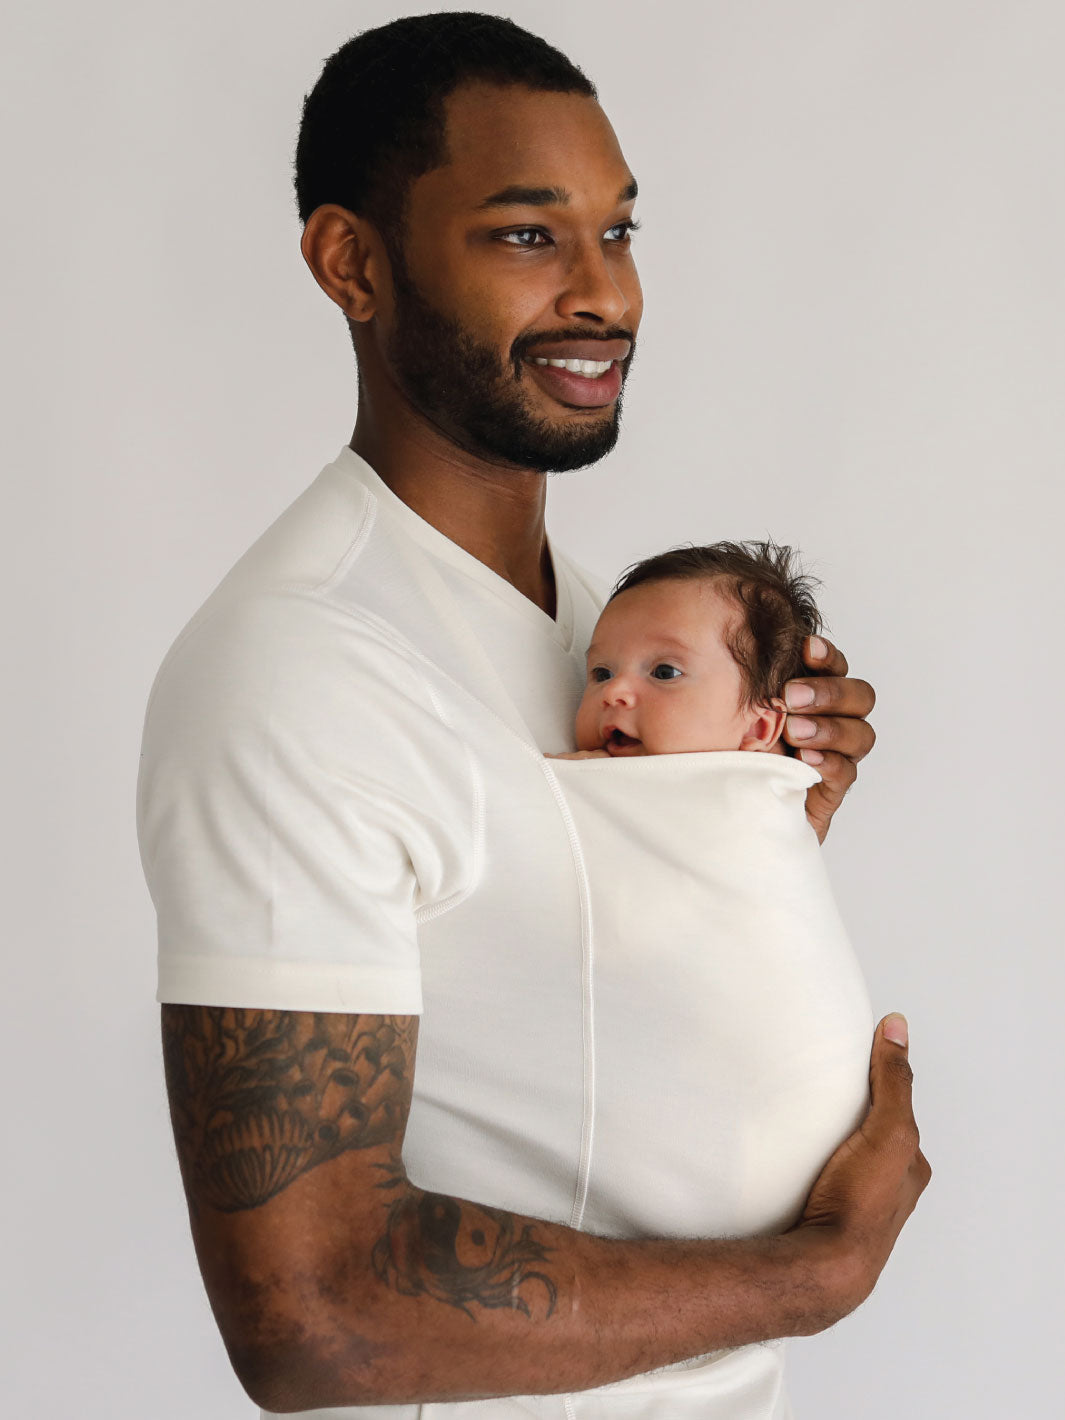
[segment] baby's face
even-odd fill
[[[610,755],[625,756],[763,747],[744,743],[756,711],[744,707],[742,674],[726,644],[725,634],[741,613],[710,581],[697,579],[644,583],[621,593],[606,606],[597,624],[588,653],[586,689],[575,720],[578,750],[606,749]]]

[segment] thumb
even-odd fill
[[[886,1127],[904,1120],[912,1120],[912,1072],[908,1060],[908,1027],[905,1017],[898,1013],[891,1013],[880,1022],[875,1034],[871,1058],[870,1075],[871,1114],[880,1117]]]
[[[899,1046],[904,1049],[908,1049],[908,1024],[904,1015],[898,1012],[887,1015],[880,1023],[879,1030],[885,1039]]]

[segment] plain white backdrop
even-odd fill
[[[593,76],[641,187],[638,257],[648,306],[619,449],[598,468],[552,480],[553,536],[601,574],[677,541],[772,535],[799,545],[819,576],[833,636],[878,690],[878,746],[831,832],[829,864],[878,1009],[910,1015],[919,1123],[936,1175],[871,1301],[831,1333],[793,1346],[792,1383],[798,1420],[994,1419],[1058,1414],[1062,1357],[1060,1300],[1062,793],[1060,733],[1063,509],[1065,14],[1057,0],[747,0],[582,6],[516,0],[498,9],[556,42]],[[301,101],[325,57],[354,31],[426,7],[399,3],[104,0],[8,7],[3,65],[5,501],[5,919],[4,1413],[25,1417],[239,1420],[254,1413],[229,1370],[195,1271],[164,1106],[154,1001],[154,919],[136,859],[133,800],[143,702],[167,644],[239,554],[351,435],[355,382],[345,327],[302,268],[289,172]]]

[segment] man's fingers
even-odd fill
[[[856,762],[865,757],[873,747],[877,736],[871,725],[863,719],[813,717],[805,715],[789,715],[785,721],[784,739],[797,749],[827,751],[846,756]]]
[[[875,1033],[870,1066],[870,1092],[873,1111],[904,1112],[912,1116],[912,1072],[908,1059],[908,1029],[905,1017],[893,1012],[880,1022]]]
[[[848,663],[843,653],[824,637],[818,636],[806,637],[803,644],[803,661],[814,673],[832,676],[846,676],[848,671]]]
[[[809,678],[792,679],[783,688],[787,712],[782,740],[799,752],[799,758],[819,770],[823,782],[811,788],[807,796],[806,815],[823,843],[834,813],[856,777],[856,765],[874,747],[876,735],[866,718],[875,705],[875,692],[869,682],[847,676],[848,664],[841,651],[822,637],[808,637],[804,643],[803,662],[815,673]]]
[[[875,693],[869,682],[854,678],[827,676],[823,679],[789,681],[784,689],[785,702],[790,712],[785,723],[784,739],[798,749],[828,751],[849,757],[856,762],[869,753],[875,742],[875,732],[865,718],[875,705]]]
[[[822,678],[798,679],[787,682],[784,688],[785,703],[789,711],[800,711],[804,714],[866,718],[874,707],[876,698],[874,688],[863,679],[826,675]]]
[[[803,749],[798,756],[801,760],[816,768],[821,777],[821,784],[814,786],[810,792],[819,791],[819,798],[823,799],[833,813],[857,778],[858,772],[856,761],[842,754]]]
[[[814,750],[800,751],[800,758],[818,770],[822,777],[821,782],[811,786],[807,793],[805,808],[807,818],[817,834],[819,841],[824,842],[834,814],[857,776],[858,771],[855,761],[842,755]]]
[[[913,1075],[908,1059],[908,1029],[905,1017],[893,1012],[880,1022],[875,1033],[870,1066],[870,1090],[871,1102],[867,1125],[872,1132],[897,1135],[899,1145],[915,1155],[919,1152],[919,1135],[912,1108],[912,1089]]]
[[[894,1012],[886,1016],[881,1023],[881,1032],[884,1039],[908,1051],[908,1023],[905,1017],[900,1013]]]

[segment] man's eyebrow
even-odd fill
[[[531,187],[511,185],[488,196],[479,204],[478,210],[509,206],[528,206],[537,207],[570,205],[572,195],[567,189],[555,186]],[[638,194],[638,184],[633,178],[620,192],[617,199],[619,203],[634,201]]]
[[[565,206],[571,202],[571,194],[565,189],[557,187],[526,187],[518,185],[512,185],[490,195],[479,204],[479,209],[507,206],[529,206],[540,207],[554,205]]]

